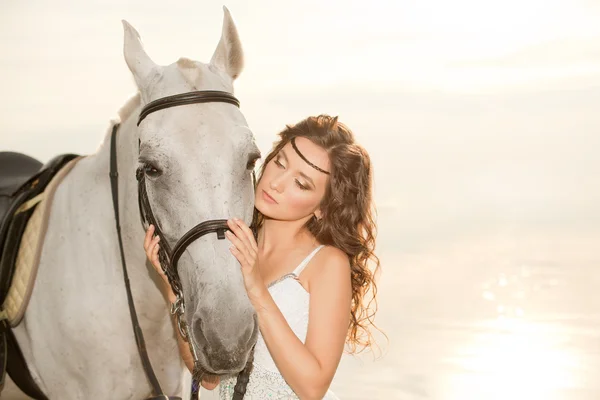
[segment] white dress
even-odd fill
[[[302,271],[313,257],[323,246],[323,244],[312,251],[298,266],[293,272],[282,277],[269,285],[268,289],[275,302],[293,331],[304,344],[306,337],[308,325],[309,305],[310,294],[306,291],[297,279]],[[288,385],[278,370],[269,352],[260,331],[255,348],[253,369],[250,375],[244,400],[285,399],[298,399],[298,397]],[[219,393],[219,400],[228,400],[232,399],[236,382],[236,375],[223,379],[220,384]],[[329,390],[323,399],[334,400],[339,399]]]

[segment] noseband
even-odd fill
[[[179,332],[183,339],[188,342],[194,361],[194,369],[193,373],[195,390],[199,390],[197,386],[205,373],[200,365],[196,350],[192,343],[188,326],[184,318],[185,307],[181,282],[177,268],[178,260],[189,245],[201,237],[210,233],[216,233],[219,240],[225,239],[225,232],[229,229],[226,219],[208,220],[198,224],[192,228],[180,238],[172,249],[169,245],[152,210],[147,192],[143,167],[136,169],[136,178],[138,182],[138,203],[141,220],[146,229],[151,223],[155,228],[155,235],[160,237],[160,245],[158,255],[161,266],[176,297],[176,301],[171,306],[171,314],[175,315]],[[115,138],[118,125],[114,126],[111,139],[111,181],[119,241],[131,316],[139,352],[149,381],[153,389],[153,394],[159,398],[165,398],[159,385],[147,355],[142,333],[137,320],[128,280],[121,236],[118,209],[118,197],[116,151],[116,142]],[[207,90],[173,95],[158,99],[147,104],[140,113],[137,125],[141,123],[149,114],[167,108],[184,105],[213,102],[227,103],[239,107],[239,101],[232,94],[223,91]],[[234,399],[242,399],[244,394],[253,358],[252,353],[244,370],[238,377]]]

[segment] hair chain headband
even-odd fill
[[[296,145],[295,141],[296,137],[293,137],[290,141],[291,143],[293,148],[300,157],[308,164],[315,169],[321,172],[329,175],[331,173],[329,172],[324,170],[309,161],[308,160],[299,150]]]

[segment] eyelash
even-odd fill
[[[303,185],[296,179],[295,182],[298,187],[302,190],[308,190],[308,187],[307,187]],[[285,168],[279,161],[278,159],[275,159],[274,162],[277,166],[281,168]]]
[[[298,187],[302,190],[308,190],[308,188],[304,186],[297,180],[295,180],[296,183]]]

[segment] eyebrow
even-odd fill
[[[306,179],[313,187],[316,187],[313,180],[307,175],[301,171],[298,171],[299,175],[300,175]],[[289,160],[283,149],[281,149],[279,153],[280,155],[281,153],[284,159],[285,157],[286,162],[289,162]]]

